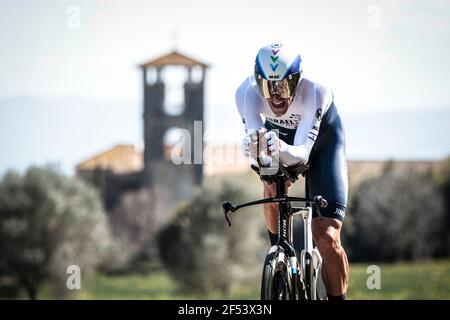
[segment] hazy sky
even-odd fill
[[[274,41],[282,41],[296,46],[303,58],[305,75],[329,85],[334,91],[336,103],[344,115],[358,113],[401,112],[410,110],[423,111],[450,109],[450,0],[397,1],[341,1],[260,0],[256,1],[167,0],[163,1],[62,0],[16,1],[0,0],[0,98],[24,96],[56,99],[60,97],[129,105],[137,121],[122,125],[133,132],[131,142],[136,143],[140,138],[141,130],[135,126],[140,118],[142,93],[141,75],[137,65],[172,49],[175,43],[179,50],[211,65],[207,78],[206,104],[207,128],[232,129],[240,129],[240,121],[235,111],[234,94],[237,87],[252,71],[254,57],[259,47]],[[73,4],[80,10],[80,28],[74,28]],[[97,140],[97,144],[90,146],[85,155],[102,145],[106,148],[106,140]],[[89,110],[85,109],[77,118],[89,117]],[[7,116],[14,118],[14,112],[9,110]],[[124,116],[122,110],[116,117]]]
[[[94,0],[81,1],[41,0],[8,1],[2,0],[0,14],[0,37],[2,45],[0,64],[0,96],[28,95],[53,96],[74,95],[88,98],[134,100],[140,100],[140,79],[137,64],[172,49],[174,30],[178,35],[177,45],[180,50],[212,64],[209,80],[208,100],[211,105],[223,107],[232,103],[235,86],[251,71],[255,53],[260,46],[276,40],[293,42],[302,54],[306,73],[332,86],[345,108],[375,111],[379,109],[402,108],[442,107],[450,103],[449,77],[450,21],[450,1],[297,1],[270,1],[214,1],[202,0],[130,1]],[[81,9],[80,29],[71,30],[68,10],[73,3]]]

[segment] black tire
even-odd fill
[[[271,260],[273,259],[274,253],[268,253],[266,256],[263,268],[261,287],[261,300],[271,300],[270,298],[271,296],[269,290],[269,283],[273,277],[273,270],[271,266]]]
[[[293,299],[293,288],[290,280],[289,267],[289,263],[282,249],[278,247],[278,250],[267,255],[265,260],[262,278],[261,289],[261,300],[289,300]]]
[[[276,271],[274,275],[271,293],[271,300],[288,300],[288,285],[286,277],[287,276],[280,271]]]

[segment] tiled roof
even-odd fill
[[[76,166],[76,171],[92,171],[96,169],[106,170],[110,170],[115,173],[127,173],[136,172],[143,169],[143,153],[135,149],[133,145],[117,145],[112,148],[94,156],[93,157],[82,162]]]
[[[207,68],[209,66],[206,64],[201,62],[180,53],[176,51],[172,51],[172,52],[166,55],[151,60],[140,65],[141,68],[156,67],[162,67],[170,65],[178,65],[190,67],[199,66]]]

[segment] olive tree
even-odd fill
[[[407,260],[413,260],[432,257],[440,240],[440,229],[444,219],[444,207],[442,193],[429,175],[415,173],[399,174],[391,172],[383,176],[364,182],[355,192],[350,212],[352,217],[353,233],[348,239],[351,260],[358,260],[371,261],[382,260],[386,261]]]
[[[167,219],[168,214],[163,205],[168,201],[163,191],[157,187],[150,189],[143,188],[138,190],[126,192],[122,195],[118,206],[115,207],[110,214],[111,228],[112,232],[117,243],[125,250],[129,263],[123,266],[122,270],[116,271],[127,271],[139,269],[142,262],[144,263],[153,259],[157,256],[157,249],[155,243],[155,237],[157,232],[161,226]],[[105,271],[111,271],[108,267]]]
[[[441,258],[446,258],[450,256],[450,234],[448,231],[450,228],[450,157],[449,157],[437,163],[437,165],[433,168],[433,175],[434,179],[440,190],[442,194],[444,199],[445,209],[445,217],[443,223],[441,224],[440,237],[440,241],[436,253],[436,257]]]
[[[262,213],[262,208],[244,209],[240,215],[232,217],[232,227],[230,228],[224,218],[221,203],[226,200],[239,201],[249,200],[244,188],[223,184],[218,187],[207,186],[197,191],[193,197],[179,207],[172,220],[160,232],[158,236],[158,245],[161,257],[167,270],[188,290],[206,293],[218,290],[226,295],[234,285],[248,282],[257,283],[260,275],[260,268],[264,257],[267,239],[261,239]]]
[[[79,267],[83,275],[95,269],[100,262],[111,245],[109,229],[99,196],[95,190],[76,178],[68,177],[51,167],[31,167],[22,175],[12,172],[7,173],[3,178],[0,184],[0,264],[1,276],[11,278],[19,288],[25,289],[30,299],[36,299],[41,284],[45,281],[50,281],[54,288],[64,289],[57,292],[64,294],[67,290],[66,286],[67,270],[69,266],[74,265]]]

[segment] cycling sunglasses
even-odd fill
[[[263,78],[259,73],[255,73],[255,78],[259,88],[264,98],[269,98],[274,95],[278,95],[282,98],[290,98],[294,96],[297,85],[301,76],[301,72],[291,74],[286,78],[282,80],[267,80]]]

